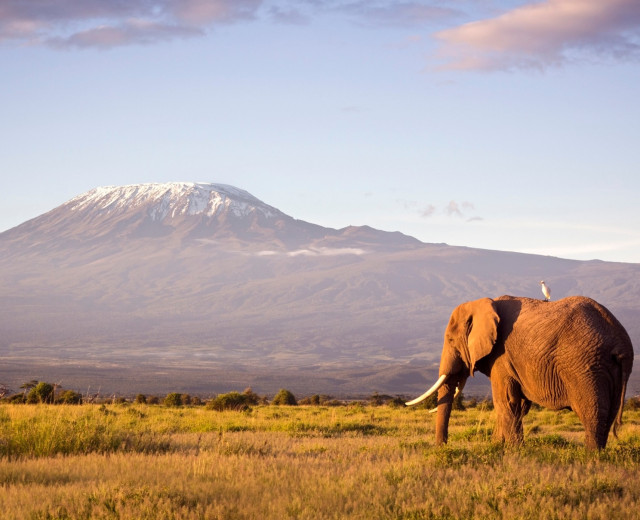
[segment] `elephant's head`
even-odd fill
[[[448,424],[455,391],[461,391],[469,375],[473,375],[478,361],[490,354],[497,338],[497,327],[500,320],[493,301],[487,297],[479,300],[463,303],[454,309],[445,332],[438,381],[420,397],[407,403],[407,405],[417,404],[438,391],[438,401],[436,427],[436,443],[440,444],[447,441],[448,433]]]

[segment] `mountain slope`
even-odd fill
[[[112,391],[170,391],[183,379],[189,382],[188,391],[217,391],[252,384],[257,391],[271,391],[285,385],[306,393],[420,392],[433,374],[424,369],[437,361],[448,316],[457,303],[479,297],[511,294],[540,297],[538,283],[543,277],[551,287],[555,298],[577,293],[594,297],[617,314],[638,346],[640,333],[635,321],[640,307],[640,265],[573,261],[549,257],[426,244],[404,235],[357,226],[336,230],[293,219],[242,190],[225,185],[176,183],[97,188],[0,235],[0,382],[17,384],[49,373],[81,385],[101,383]]]
[[[129,243],[134,239],[153,238],[186,244],[191,241],[221,239],[252,249],[266,244],[274,251],[291,250],[300,247],[326,247],[344,242],[368,242],[379,247],[383,241],[397,245],[420,244],[414,238],[398,233],[386,233],[366,227],[353,227],[336,230],[297,220],[266,204],[245,191],[227,184],[185,183],[173,183],[99,187],[78,196],[47,213],[1,234],[3,241],[16,248],[23,244],[31,248],[35,243],[40,248],[47,246],[56,249],[78,246],[84,250],[88,244]]]

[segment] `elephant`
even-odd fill
[[[436,445],[447,443],[448,425],[454,397],[463,387],[468,377],[478,371],[490,377],[496,420],[495,439],[513,445],[524,443],[522,419],[528,412],[532,402],[553,410],[570,409],[576,412],[585,429],[585,446],[590,449],[604,449],[612,426],[614,435],[621,421],[627,383],[632,369],[634,352],[628,333],[608,309],[590,298],[579,296],[571,296],[553,302],[505,295],[494,299],[484,298],[459,304],[452,313],[445,332],[438,381],[421,396],[405,404],[417,404],[437,391]]]

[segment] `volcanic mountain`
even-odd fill
[[[170,183],[101,187],[78,196],[51,211],[0,234],[0,382],[16,387],[28,379],[62,380],[64,386],[82,389],[91,386],[122,393],[183,391],[207,393],[241,389],[251,384],[257,392],[272,392],[283,386],[306,395],[318,392],[336,395],[422,391],[433,377],[448,316],[458,302],[507,293],[540,298],[538,281],[545,278],[556,298],[572,294],[587,294],[609,307],[626,326],[635,344],[640,344],[640,329],[636,318],[640,309],[640,264],[571,261],[558,258],[427,244],[406,235],[353,226],[337,230],[297,220],[242,190],[228,185],[201,183]]]

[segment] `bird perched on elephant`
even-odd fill
[[[445,332],[438,382],[424,394],[406,405],[417,404],[437,391],[436,444],[447,443],[448,426],[455,390],[461,391],[468,377],[478,371],[490,377],[497,422],[494,432],[497,439],[512,444],[523,443],[523,419],[533,402],[553,410],[568,409],[574,410],[584,426],[586,447],[593,449],[605,448],[612,425],[614,434],[621,421],[627,383],[632,369],[634,354],[629,336],[624,328],[608,309],[590,298],[575,296],[549,302],[524,297],[502,296],[496,299],[484,298],[464,303],[454,309]]]

